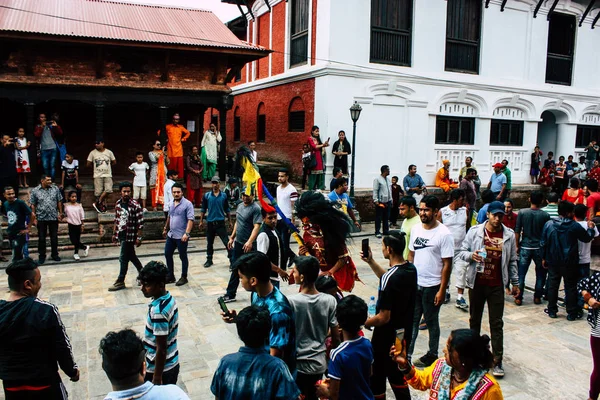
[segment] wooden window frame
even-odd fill
[[[481,42],[481,32],[483,9],[481,0],[447,0],[446,40],[445,47],[445,70],[452,72],[479,74],[480,64]],[[479,7],[478,12],[479,14],[476,23],[476,39],[460,37],[460,33],[456,36],[455,31],[466,30],[465,24],[469,23],[469,19],[464,15],[464,11],[468,2],[471,7]],[[471,69],[465,65],[459,65],[460,59],[460,54],[456,54],[457,49],[461,48],[465,49],[464,53],[467,54],[467,48],[475,49],[472,62],[473,66]],[[458,9],[463,12],[455,15],[453,11]],[[468,63],[462,58],[464,64]],[[459,2],[462,4],[454,4]]]
[[[265,143],[266,141],[266,115],[264,114],[258,114],[257,119],[257,142],[261,143]],[[261,119],[263,120],[262,124],[263,124],[262,130],[261,127]]]
[[[309,44],[310,11],[310,0],[290,0],[290,47],[289,51],[290,55],[289,60],[291,68],[302,65],[308,64],[308,58],[310,43]],[[300,52],[295,51],[295,47],[302,48]],[[297,15],[298,12],[301,12],[305,15]],[[300,10],[304,4],[305,10]],[[306,45],[302,44],[306,41]]]
[[[239,116],[234,116],[234,133],[233,138],[234,142],[239,142],[241,139],[241,117]]]
[[[592,139],[595,139],[596,141],[600,141],[600,126],[588,125],[577,125],[577,129],[575,145],[576,148],[585,148],[589,144]]]
[[[572,85],[574,56],[575,48],[577,24],[577,18],[572,15],[553,12],[550,16],[548,28],[548,41],[546,63],[546,69],[545,82],[551,84],[556,84],[570,86]],[[566,45],[568,48],[567,52],[560,53],[552,50],[553,45],[555,40],[571,40]],[[568,69],[568,77],[563,75],[562,79],[556,79],[555,70],[560,67]],[[573,28],[571,37],[568,37],[563,24],[567,23],[569,18]],[[553,35],[553,28],[559,32]],[[559,42],[556,46],[560,46]]]
[[[475,127],[475,118],[456,117],[448,116],[436,116],[435,144],[448,145],[474,145]],[[450,125],[458,121],[458,141],[450,141]],[[469,140],[463,140],[463,123],[465,123],[470,121],[470,126],[469,130],[466,134]],[[439,138],[440,133],[438,130],[442,122],[446,125],[444,134],[445,140],[440,141]]]
[[[295,111],[289,111],[288,116],[288,132],[305,132],[305,110],[297,110]],[[299,124],[301,120],[301,125]],[[301,113],[301,118],[300,116]]]
[[[500,119],[491,121],[490,136],[489,146],[514,146],[519,147],[523,146],[524,128],[524,122],[515,120],[503,120]],[[508,134],[506,142],[502,140],[502,129],[508,129]],[[494,133],[495,126],[497,126],[497,133]],[[515,135],[517,140],[513,140]]]
[[[412,39],[413,17],[413,0],[371,0],[371,22],[370,45],[370,62],[373,63],[406,66],[410,67],[412,63]],[[389,15],[393,16],[395,10],[398,21],[382,20],[382,14],[386,17]],[[407,22],[407,26],[399,27],[403,14],[409,15]],[[390,13],[387,11],[394,8],[394,6],[398,7]],[[398,26],[393,26],[396,21]]]

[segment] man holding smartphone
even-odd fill
[[[384,258],[388,260],[390,267],[387,271],[375,261],[367,243],[363,242],[363,250],[361,254],[361,259],[368,264],[379,279],[378,298],[376,308],[377,314],[366,321],[365,328],[374,327],[372,342],[374,355],[373,372],[371,379],[371,389],[376,399],[385,397],[386,387],[386,377],[397,399],[410,399],[410,393],[404,376],[397,367],[389,356],[389,349],[395,343],[397,332],[404,330],[403,337],[405,347],[411,343],[416,294],[417,290],[417,272],[415,266],[404,259],[405,239],[406,235],[402,232],[395,230],[382,238],[382,251]]]

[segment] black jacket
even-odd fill
[[[550,266],[573,265],[577,265],[579,260],[578,245],[578,240],[587,243],[593,240],[595,233],[594,229],[585,229],[577,222],[571,219],[561,217],[560,219],[547,221],[543,229],[540,243],[542,250],[542,257]]]
[[[12,302],[0,301],[0,379],[4,381],[36,384],[52,383],[60,380],[58,372],[58,365],[70,377],[75,376],[77,367],[73,357],[71,344],[59,314],[57,307],[52,304],[33,297],[26,297]]]

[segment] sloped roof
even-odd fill
[[[238,39],[212,12],[204,10],[175,7],[120,3],[102,0],[0,0],[0,32],[23,32],[27,33],[113,40],[208,47],[268,51],[262,47],[251,45]]]

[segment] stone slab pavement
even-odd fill
[[[100,339],[109,331],[130,327],[142,335],[144,327],[148,301],[135,284],[135,270],[132,266],[126,280],[127,289],[113,293],[106,291],[118,274],[118,247],[91,249],[89,258],[77,263],[48,264],[41,267],[43,283],[40,297],[58,306],[72,343],[76,360],[81,369],[81,380],[73,384],[62,374],[71,399],[102,399],[111,388],[108,380],[102,370],[98,347]],[[586,398],[592,362],[589,346],[589,326],[585,320],[568,322],[562,309],[557,320],[550,320],[543,312],[544,305],[532,305],[532,293],[526,293],[525,305],[517,308],[508,296],[505,303],[504,333],[506,377],[500,381],[505,398],[518,400],[551,399],[565,400]],[[181,370],[178,384],[195,400],[214,399],[209,390],[212,376],[222,356],[237,351],[241,343],[237,336],[234,325],[227,325],[221,321],[216,297],[224,293],[229,274],[225,251],[216,251],[214,267],[203,269],[205,244],[202,238],[193,242],[190,257],[189,284],[183,287],[167,286],[178,302],[180,317],[179,343]],[[358,282],[353,293],[368,301],[369,297],[377,294],[377,279],[368,266],[357,259],[361,241],[356,237],[351,247],[362,283]],[[452,302],[442,308],[440,316],[441,332],[440,353],[451,330],[468,326],[468,313],[455,308]],[[162,260],[162,244],[144,244],[139,250],[143,264],[155,258]],[[380,263],[384,263],[372,226],[365,226],[364,235],[370,235],[373,252]],[[229,304],[230,308],[239,310],[248,305],[250,296],[240,288],[237,302]],[[416,345],[415,358],[425,353],[427,346],[427,331],[421,331]],[[289,296],[299,289],[286,284],[281,289]],[[6,280],[2,279],[0,290],[7,296],[8,289]],[[427,399],[426,393],[413,392],[415,399]],[[482,332],[489,332],[485,315]],[[180,264],[176,255],[176,273],[180,274]],[[456,291],[452,285],[451,294],[454,302]],[[66,262],[71,253],[62,253]],[[532,269],[528,280],[532,283],[533,273]],[[394,398],[390,390],[387,398]]]

